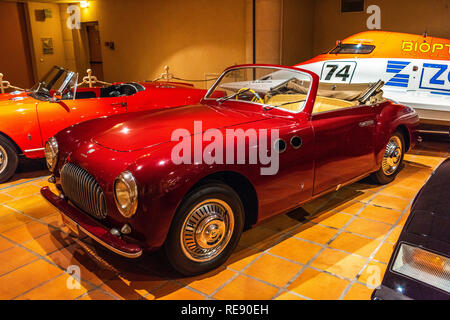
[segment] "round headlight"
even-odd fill
[[[52,137],[46,142],[45,147],[45,153],[46,161],[48,168],[51,172],[53,172],[56,166],[58,159],[58,155],[59,151],[58,144],[56,138]]]
[[[136,181],[134,177],[131,172],[125,171],[120,174],[116,179],[114,185],[114,191],[115,201],[118,208],[120,212],[124,217],[129,218],[133,216],[136,212],[138,203],[138,190]]]

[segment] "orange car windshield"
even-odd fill
[[[328,53],[333,54],[369,54],[375,49],[374,45],[353,44],[339,44],[333,49]]]

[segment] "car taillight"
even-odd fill
[[[406,244],[401,244],[394,262],[392,269],[392,271],[396,272],[446,291],[446,292],[450,292],[450,259],[448,258],[423,249]]]

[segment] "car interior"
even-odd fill
[[[365,96],[370,89],[374,87],[374,84],[348,84],[320,83],[317,94],[315,104],[313,110],[313,114],[341,109],[343,108],[352,107],[367,103],[372,104],[384,101],[382,90],[378,89],[371,93],[368,100],[361,103],[361,98]],[[309,85],[302,83],[297,79],[294,78],[274,88],[265,96],[264,100],[265,104],[274,105],[287,110],[296,112],[300,111],[307,96]]]
[[[84,99],[99,98],[120,97],[131,96],[141,91],[145,91],[145,87],[138,83],[132,82],[126,83],[114,84],[110,86],[106,87],[82,88],[77,88],[75,99]],[[73,99],[73,89],[63,96],[63,100],[69,100]]]

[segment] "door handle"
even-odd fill
[[[125,102],[121,102],[117,103],[111,103],[111,106],[118,107],[126,107],[127,105],[127,103]]]
[[[374,124],[374,120],[369,120],[361,122],[359,124],[360,127],[364,127],[373,125]]]

